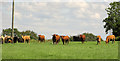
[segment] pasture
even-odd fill
[[[96,45],[96,41],[87,41],[89,42],[85,42],[83,45],[81,42],[71,42],[67,45],[63,45],[61,41],[58,45],[53,45],[52,42],[41,43],[35,42],[31,42],[30,45],[26,43],[24,45],[24,43],[8,44],[3,44],[2,47],[2,59],[118,59],[118,43],[116,40],[115,44],[111,44],[113,43],[111,41],[110,43],[106,45],[104,41],[101,42],[101,45]]]

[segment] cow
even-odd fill
[[[60,41],[60,36],[56,34],[51,35],[54,37],[52,37],[53,43],[54,45],[55,41],[57,45]]]
[[[15,44],[18,40],[18,37],[16,35],[13,39],[13,41]]]
[[[12,43],[12,37],[10,36],[5,36],[5,43]]]
[[[110,42],[109,41],[113,40],[112,41],[112,45],[114,41],[115,44],[115,36],[114,35],[110,35],[106,37],[106,42],[105,40],[106,44]]]
[[[22,34],[22,37],[24,41],[24,44],[26,40],[28,44],[28,41],[30,45],[30,36],[23,36]]]
[[[99,34],[97,37],[97,46],[99,42],[100,45],[101,41],[101,36]]]
[[[83,44],[85,40],[86,36],[84,35],[80,35],[80,39],[82,43]]]
[[[2,44],[5,43],[12,43],[12,39],[11,36],[4,36],[6,37],[1,36],[0,39],[2,40]]]
[[[40,44],[40,40],[42,42],[45,42],[45,36],[43,35],[38,35],[39,39],[38,37],[38,41]]]
[[[67,43],[68,44],[70,40],[69,37],[70,36],[60,36],[62,40],[64,46],[64,43]]]
[[[16,43],[18,40],[18,43],[23,43],[24,41],[24,39],[16,36],[13,38],[13,42]]]

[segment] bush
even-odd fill
[[[116,39],[116,41],[120,41],[120,36],[117,36]]]

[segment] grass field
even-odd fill
[[[101,45],[96,45],[96,42],[94,41],[91,42],[86,42],[83,44],[80,43],[82,42],[71,42],[67,45],[62,45],[62,42],[61,42],[57,45],[53,45],[52,42],[40,43],[35,42],[31,43],[30,44],[30,45],[26,43],[24,45],[24,43],[8,44],[3,44],[2,47],[2,59],[118,59],[118,44],[117,40],[115,44],[111,44],[113,43],[111,41],[110,43],[106,45],[105,42],[101,42]]]

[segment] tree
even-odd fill
[[[86,40],[89,41],[97,41],[97,36],[93,35],[95,34],[89,33],[82,33],[86,36]],[[102,41],[104,40],[102,39],[101,39]]]
[[[103,20],[104,23],[105,21],[104,29],[105,27],[105,32],[108,33],[108,31],[112,29],[113,32],[111,33],[117,37],[118,36],[120,36],[120,2],[113,2],[111,3],[110,3],[108,8],[104,9],[107,11],[108,17]]]

